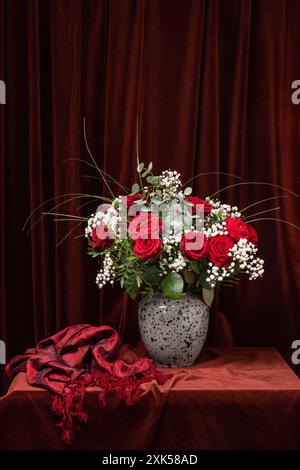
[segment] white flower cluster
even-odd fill
[[[206,201],[212,205],[212,209],[210,213],[210,220],[205,223],[205,226],[203,231],[207,238],[213,237],[217,235],[229,235],[226,227],[225,217],[240,218],[241,214],[236,206],[231,206],[228,204],[223,204],[219,201],[215,201],[206,196]]]
[[[206,282],[208,282],[213,289],[215,287],[217,282],[221,282],[225,279],[231,277],[234,272],[235,262],[231,262],[229,266],[226,268],[213,265],[214,264],[210,262],[208,266]]]
[[[164,253],[164,257],[160,261],[161,276],[166,274],[169,272],[178,272],[182,271],[186,267],[187,263],[182,253],[178,250],[178,246],[180,242],[181,238],[181,233],[175,233],[175,234],[171,232],[168,236],[163,238]]]
[[[100,289],[108,283],[112,285],[114,284],[115,274],[116,276],[115,269],[113,266],[113,262],[111,258],[110,254],[109,252],[105,254],[103,261],[103,267],[99,271],[96,278],[96,283],[99,287]]]
[[[223,204],[219,201],[211,199],[208,197],[206,197],[206,201],[210,203],[212,205],[212,209],[210,214],[211,216],[215,216],[219,219],[221,220],[228,216],[231,217],[241,217],[241,214],[237,206],[232,206],[228,204]]]
[[[257,248],[254,244],[243,238],[241,238],[233,247],[230,251],[231,251],[233,259],[239,263],[240,269],[249,274],[249,279],[252,280],[262,276],[264,272],[263,266],[265,261],[255,256],[257,252]]]
[[[179,250],[175,256],[174,254],[174,257],[170,256],[170,257],[166,259],[166,258],[161,259],[160,263],[161,275],[167,274],[169,272],[174,272],[178,273],[182,271],[186,266],[186,261],[180,251]]]
[[[100,210],[95,213],[97,214],[91,214],[91,216],[88,220],[87,226],[85,229],[85,237],[90,238],[93,230],[99,225],[102,224],[109,229],[110,234],[115,236],[118,235],[120,222],[121,220],[118,209],[116,207],[116,201],[120,202],[118,197],[108,208],[106,212]]]
[[[181,174],[176,171],[168,170],[164,170],[160,176],[160,181],[158,187],[155,192],[155,196],[164,200],[168,200],[172,199],[177,198],[183,199],[184,197],[183,192],[179,190],[182,186],[182,183],[180,179]]]
[[[182,234],[180,233],[173,233],[173,231],[171,231],[170,234],[162,239],[164,246],[164,251],[170,255],[174,247],[178,248],[177,247],[181,240]]]
[[[90,239],[93,229],[97,227],[99,220],[99,225],[100,223],[100,219],[98,218],[98,214],[91,214],[90,218],[88,219],[87,226],[85,229],[85,237]]]
[[[210,226],[206,227],[204,227],[203,232],[206,236],[208,238],[213,237],[217,235],[228,235],[228,231],[226,229],[226,222],[222,221],[224,222],[221,222],[211,223]]]

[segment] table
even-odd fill
[[[51,396],[48,392],[28,385],[25,374],[21,373],[14,379],[6,395],[0,399],[0,449],[102,449],[106,450],[123,449],[187,450],[214,449],[300,449],[300,381],[274,348],[207,348],[202,351],[196,364],[190,368],[174,370],[174,375],[163,387],[153,383],[143,385],[143,397],[135,407],[128,408],[113,397],[105,408],[101,408],[97,401],[97,389],[91,387],[87,391],[86,407],[90,417],[89,421],[81,426],[79,433],[71,447],[64,445],[55,426],[56,419],[50,411]]]

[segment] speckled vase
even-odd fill
[[[138,313],[139,326],[141,337],[149,356],[153,358],[156,364],[167,367],[187,367],[194,363],[203,347],[207,334],[209,318],[209,311],[208,307],[200,298],[195,295],[189,294],[183,294],[181,300],[172,300],[165,298],[163,294],[158,293],[154,295],[152,299],[148,301],[143,299],[139,304]]]

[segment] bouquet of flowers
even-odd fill
[[[214,288],[218,286],[237,284],[240,274],[245,274],[253,281],[264,274],[264,261],[257,256],[258,236],[251,222],[264,220],[282,222],[299,230],[299,227],[285,220],[265,216],[253,218],[281,208],[275,207],[246,216],[245,211],[258,204],[286,196],[278,195],[257,201],[240,210],[219,200],[218,193],[235,186],[253,184],[270,186],[287,192],[297,197],[296,193],[278,185],[266,182],[254,181],[240,182],[223,188],[212,195],[203,198],[192,194],[192,188],[181,182],[178,171],[167,170],[158,175],[154,175],[152,162],[147,166],[139,160],[138,143],[138,124],[136,138],[137,166],[138,180],[129,191],[112,177],[99,168],[88,146],[84,120],[84,135],[86,146],[91,162],[75,158],[68,160],[77,160],[96,169],[112,197],[77,193],[65,194],[51,199],[35,208],[25,223],[24,228],[39,209],[52,200],[64,199],[32,223],[30,231],[45,215],[55,216],[55,221],[77,221],[76,226],[59,242],[58,246],[80,225],[87,222],[85,233],[88,243],[88,254],[100,261],[100,267],[96,279],[99,288],[118,282],[134,300],[139,292],[148,300],[157,292],[162,292],[166,298],[179,300],[184,292],[197,294],[210,306],[213,300]],[[88,197],[88,202],[80,205],[77,210],[85,205],[95,201],[103,202],[89,218],[72,214],[56,212],[58,208],[69,202]],[[118,184],[122,194],[116,197],[108,183]]]
[[[56,221],[73,221],[77,224],[59,241],[58,246],[82,224],[86,225],[85,232],[80,235],[87,238],[89,255],[98,260],[100,266],[95,280],[99,288],[117,283],[134,299],[140,293],[143,297],[138,308],[138,320],[141,338],[149,356],[161,365],[169,367],[184,367],[194,363],[204,345],[209,321],[209,309],[213,300],[215,287],[237,284],[240,274],[246,274],[251,281],[257,279],[264,274],[264,261],[257,256],[258,248],[257,232],[251,224],[256,221],[269,220],[285,223],[299,230],[297,226],[285,220],[263,215],[281,208],[275,207],[247,215],[249,209],[256,205],[285,196],[277,195],[254,202],[240,210],[235,206],[222,202],[219,198],[220,193],[235,186],[255,184],[270,186],[297,195],[290,190],[272,183],[248,181],[229,185],[208,196],[194,194],[191,187],[181,181],[181,176],[177,171],[169,169],[158,175],[154,175],[152,161],[147,165],[139,161],[138,142],[138,125],[136,136],[136,148],[138,181],[129,189],[100,169],[88,146],[84,124],[85,142],[91,161],[76,159],[97,171],[111,197],[71,192],[47,201],[64,199],[42,215],[53,215]],[[68,203],[86,198],[87,202],[81,203],[77,210],[90,203],[97,201],[98,207],[88,218],[64,210],[57,212],[58,208]],[[110,182],[120,188],[119,195],[114,194]],[[42,204],[33,211],[29,219],[40,208]],[[241,179],[226,172],[225,175]]]
[[[222,202],[216,197],[201,197],[192,194],[192,188],[188,186],[184,188],[177,171],[167,170],[157,176],[152,173],[152,162],[147,167],[138,161],[137,171],[140,181],[133,184],[130,194],[115,197],[108,203],[102,203],[88,219],[85,235],[88,241],[88,254],[100,260],[100,267],[96,279],[99,288],[119,282],[133,300],[140,293],[150,299],[156,292],[163,292],[164,296],[170,299],[179,299],[184,292],[199,294],[210,307],[213,298],[214,288],[218,285],[230,285],[237,282],[239,273],[245,273],[252,281],[264,275],[263,260],[257,256],[258,237],[255,228],[250,224],[237,207]]]

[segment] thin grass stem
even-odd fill
[[[267,213],[273,211],[278,210],[282,207],[279,206],[274,208],[273,208],[259,212],[249,215],[245,217],[243,217],[243,220],[247,221],[249,219],[255,216],[265,214],[263,213]]]
[[[258,219],[254,219],[247,222],[250,223],[261,221],[274,221],[286,224],[292,227],[298,229],[296,230],[300,230],[300,227],[287,221],[282,219],[270,218],[256,218]]]
[[[269,186],[286,191],[291,194],[295,196],[295,197],[299,197],[300,196],[296,193],[282,186],[266,182],[254,181],[248,181],[250,182],[245,182],[237,183],[227,186],[214,193],[210,196],[211,198],[220,193],[228,189],[239,186],[244,185],[254,185],[252,184],[260,185],[264,185]]]
[[[289,196],[285,195],[280,195],[276,196],[267,198],[257,201],[256,202],[251,204],[240,210],[240,212],[243,212],[248,209],[264,202],[271,201],[269,200],[274,200],[280,198],[286,198]]]

